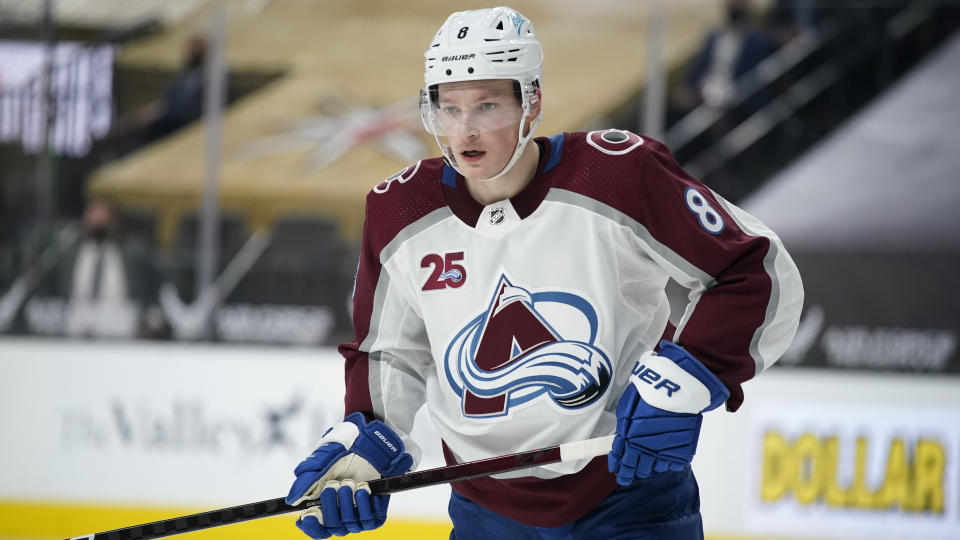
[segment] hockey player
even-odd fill
[[[690,467],[704,413],[723,404],[732,412],[744,401],[741,384],[774,363],[787,347],[797,327],[803,289],[795,266],[777,237],[760,222],[689,176],[658,141],[616,129],[532,138],[542,113],[542,52],[529,20],[510,8],[502,7],[451,14],[428,46],[421,109],[425,129],[435,136],[444,157],[419,161],[374,187],[367,197],[365,226],[354,296],[355,340],[339,347],[346,360],[346,419],[328,430],[316,451],[296,468],[288,504],[319,497],[323,508],[304,510],[296,525],[314,539],[377,528],[386,518],[388,496],[371,496],[365,481],[406,472],[417,464],[421,451],[409,435],[415,414],[424,402],[440,435],[448,464],[617,433],[610,456],[453,483],[449,511],[454,527],[450,538],[702,538],[698,488]],[[673,328],[664,286],[671,278],[690,290],[688,306]]]

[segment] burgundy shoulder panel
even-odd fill
[[[369,233],[374,244],[379,250],[388,244],[400,231],[436,209],[446,205],[441,192],[441,177],[445,163],[440,157],[420,161],[407,167],[378,184],[368,193],[366,201],[365,233]]]

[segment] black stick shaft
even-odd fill
[[[373,494],[386,494],[463,480],[563,461],[570,461],[602,454],[610,450],[609,438],[584,441],[441,467],[370,481],[369,486]],[[304,502],[297,506],[291,506],[285,503],[284,498],[277,498],[227,508],[75,537],[66,540],[149,540],[298,511],[320,504],[318,499]],[[577,449],[577,453],[561,452],[561,446],[582,445],[589,443],[586,450]]]

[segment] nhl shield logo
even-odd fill
[[[588,301],[573,293],[557,291],[532,292],[512,284],[505,276],[501,276],[487,310],[474,318],[455,336],[448,346],[443,360],[448,384],[461,399],[464,417],[494,417],[508,414],[509,409],[545,395],[561,409],[577,409],[597,402],[609,385],[612,369],[611,362],[603,351],[594,344],[599,326],[596,311]],[[558,316],[558,309],[565,314],[563,320],[549,320],[542,311]],[[573,327],[575,335],[561,335],[557,327],[565,328],[567,334]]]
[[[491,225],[497,225],[503,222],[505,218],[505,213],[503,207],[496,207],[490,211],[489,221]]]

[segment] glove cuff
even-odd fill
[[[351,448],[360,434],[360,426],[356,423],[352,421],[345,421],[333,425],[326,431],[320,440],[317,445],[319,447],[329,443],[339,443],[346,449]]]
[[[720,380],[684,349],[666,341],[660,343],[660,354],[650,351],[643,354],[633,367],[630,379],[641,399],[650,406],[665,411],[682,414],[697,414],[716,408],[729,397],[729,392]]]
[[[704,385],[709,392],[709,402],[700,412],[705,412],[715,409],[727,400],[730,394],[724,383],[696,358],[684,348],[667,340],[662,340],[659,344],[659,355],[670,359],[678,366],[691,375]]]

